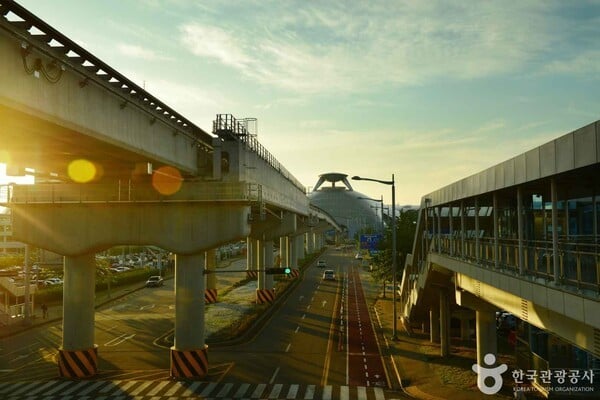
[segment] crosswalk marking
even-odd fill
[[[260,398],[266,387],[266,384],[258,384],[254,392],[252,393],[251,398]]]
[[[224,397],[230,392],[234,385],[233,383],[226,383],[221,390],[216,396],[219,397]]]
[[[269,395],[268,399],[278,399],[283,386],[282,384],[275,384],[270,394]]]
[[[196,381],[197,382],[193,382],[182,394],[179,395],[182,397],[188,397],[194,394],[195,390],[202,384],[202,382]]]
[[[295,399],[299,388],[299,385],[295,384],[291,384],[289,389],[288,392],[286,399]]]
[[[357,390],[358,400],[367,400],[367,398],[366,387],[357,387]]]
[[[328,385],[323,388],[322,399],[323,400],[331,400],[332,390],[332,386]]]
[[[153,383],[155,383],[152,381],[149,381],[145,382],[137,388],[134,391],[130,393],[132,396],[136,396],[138,395],[149,386]]]
[[[349,387],[347,386],[344,386],[340,387],[340,400],[349,400]]]
[[[242,384],[236,393],[235,392],[234,398],[240,398],[245,395],[246,392],[250,386],[250,384]]]
[[[306,400],[310,400],[314,398],[315,385],[308,385],[306,391],[304,398]]]
[[[0,395],[1,399],[14,400],[25,398],[32,400],[86,400],[90,399],[105,400],[167,400],[184,398],[192,400],[198,398],[215,400],[220,399],[242,399],[246,400],[257,399],[264,399],[275,400],[281,399],[296,400],[300,399],[309,400],[386,400],[386,391],[380,387],[356,386],[358,387],[328,385],[324,386],[297,384],[286,384],[215,382],[159,380],[104,380],[100,381],[84,380],[79,381],[69,380],[51,380],[49,381],[28,381],[0,383]]]

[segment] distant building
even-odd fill
[[[380,215],[379,218],[374,208],[379,208],[381,204],[373,201],[367,200],[367,196],[361,193],[354,191],[347,179],[348,175],[340,173],[327,173],[319,176],[319,179],[312,192],[308,195],[311,201],[311,203],[322,209],[331,215],[339,225],[343,226],[346,231],[349,238],[354,238],[357,233],[368,231],[373,231],[380,232],[382,225]],[[326,182],[333,184],[329,187],[320,187]]]

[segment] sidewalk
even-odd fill
[[[440,357],[440,345],[430,342],[429,334],[414,329],[409,336],[399,318],[397,328],[397,341],[390,340],[392,331],[391,327],[393,311],[391,296],[384,298],[373,299],[375,310],[383,327],[384,334],[390,347],[388,352],[393,358],[397,371],[393,370],[389,371],[392,381],[397,374],[400,378],[402,387],[405,393],[415,398],[429,400],[459,399],[463,400],[494,399],[514,399],[512,380],[510,373],[515,368],[513,355],[499,354],[499,361],[508,365],[508,371],[503,374],[504,385],[501,391],[494,395],[483,394],[477,387],[475,374],[471,369],[476,359],[476,347],[474,339],[465,343],[453,337],[450,349],[450,356],[445,358]],[[526,399],[544,399],[541,394],[528,391]],[[385,343],[381,343],[383,353],[385,354]],[[499,343],[499,351],[502,352],[504,346]]]
[[[8,337],[44,324],[55,322],[62,320],[63,307],[61,301],[47,304],[48,310],[47,318],[43,318],[43,314],[41,308],[41,303],[36,302],[34,312],[28,324],[23,318],[19,321],[13,321],[8,325],[0,327],[0,338]],[[139,283],[135,283],[121,286],[111,289],[110,296],[108,291],[103,291],[96,293],[95,302],[96,309],[108,303],[119,299],[135,291],[145,287],[145,282]]]

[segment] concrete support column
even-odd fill
[[[436,305],[430,308],[430,341],[433,343],[438,343],[440,340],[440,314],[439,307]]]
[[[256,267],[258,271],[257,278],[258,279],[257,286],[257,290],[262,290],[266,288],[265,281],[266,275],[264,270],[265,268],[265,254],[264,241],[260,240],[257,240],[256,253]]]
[[[69,256],[64,258],[63,309],[63,334],[62,345],[59,350],[59,356],[58,363],[60,376],[67,378],[80,378],[91,377],[97,373],[97,347],[94,343],[95,289],[95,257],[93,253],[79,256]]]
[[[175,378],[202,378],[206,376],[208,370],[207,349],[205,342],[205,309],[204,302],[205,280],[203,274],[203,267],[205,263],[205,254],[201,253],[196,255],[185,255],[177,254],[175,258],[175,319],[174,344],[171,348],[171,376]]]
[[[279,238],[280,256],[280,267],[286,267],[290,266],[289,261],[289,255],[288,238],[287,236],[283,236]]]
[[[294,265],[298,267],[298,260],[304,258],[305,256],[305,242],[304,244],[305,235],[297,235],[295,238],[295,249],[294,258],[295,256]]]
[[[312,253],[314,252],[314,247],[313,234],[312,232],[308,232],[307,234],[306,232],[306,247],[307,253],[311,254]]]
[[[254,260],[256,256],[254,252],[255,250],[255,242],[251,237],[247,237],[246,240],[246,272],[254,270],[254,266],[255,264]]]
[[[437,222],[436,213],[436,207],[431,207],[432,213],[432,242],[433,248],[429,250],[431,251],[429,252],[435,252],[437,248],[437,239],[436,220]]]
[[[272,240],[268,240],[263,242],[264,256],[264,269],[270,268],[274,268],[274,244]],[[274,280],[273,275],[265,275],[265,286],[264,288],[268,290],[272,290],[274,285]]]
[[[484,360],[485,354],[492,354],[497,358],[497,342],[496,325],[495,312],[487,310],[476,310],[476,334],[477,356],[477,363],[481,366],[486,366]]]
[[[439,321],[440,329],[440,354],[442,357],[446,357],[449,355],[450,345],[450,312],[448,296],[447,290],[441,289],[439,293],[440,311],[440,317]]]
[[[205,303],[216,303],[218,299],[217,288],[217,276],[215,273],[217,264],[216,255],[216,249],[211,249],[205,253],[206,286],[205,295]]]

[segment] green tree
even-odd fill
[[[401,279],[405,258],[412,250],[414,240],[416,223],[418,214],[417,210],[407,209],[409,210],[401,210],[399,215],[396,218],[396,238],[397,260],[397,272],[396,276],[397,282]],[[383,240],[380,242],[378,252],[373,259],[373,266],[372,275],[376,281],[382,283],[384,296],[386,283],[393,281],[392,268],[392,242],[391,219],[389,219],[384,233]]]

